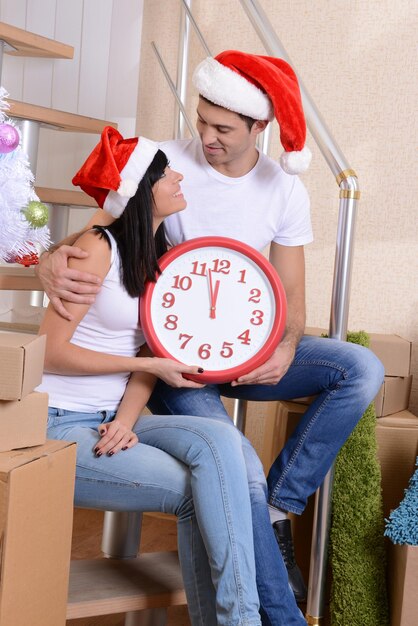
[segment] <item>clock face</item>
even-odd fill
[[[168,357],[190,365],[196,365],[204,368],[204,374],[192,378],[201,382],[228,382],[251,371],[267,360],[277,346],[283,333],[286,319],[286,301],[284,289],[275,270],[263,255],[247,245],[232,239],[220,237],[201,237],[181,244],[173,248],[160,259],[161,274],[155,283],[148,283],[140,304],[140,319],[142,328],[148,344],[156,356]]]

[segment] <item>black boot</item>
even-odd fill
[[[297,602],[302,602],[306,601],[307,593],[307,589],[301,572],[295,560],[294,552],[294,548],[291,530],[291,523],[289,519],[284,519],[273,523],[274,532],[288,573],[289,582]]]

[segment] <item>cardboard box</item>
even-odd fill
[[[415,462],[418,452],[418,417],[407,411],[403,411],[390,416],[379,418],[376,425],[376,433],[378,449],[378,456],[381,466],[383,507],[384,516],[388,517],[390,511],[398,506],[404,495],[404,491],[408,486],[409,480],[415,470]]]
[[[66,612],[72,527],[76,445],[61,441],[47,441],[45,445],[12,452],[0,453],[0,549],[0,626],[64,626],[66,622]]]
[[[404,545],[393,545],[391,542],[389,550],[389,566],[388,570],[389,578],[389,594],[391,621],[391,626],[416,626],[418,619],[418,606],[417,602],[418,580],[418,546]]]
[[[19,400],[23,398],[37,387],[41,383],[43,371],[46,340],[46,336],[35,336],[30,334],[20,333],[0,333],[0,400]]]
[[[21,400],[11,401],[6,401],[0,400],[0,452],[32,446],[36,446],[44,444],[46,440],[47,421],[48,413],[48,394],[36,392],[32,392]]]
[[[382,362],[384,366],[386,376],[408,377],[410,374],[411,350],[411,342],[396,335],[370,333],[370,348]]]
[[[263,465],[265,473],[267,474],[272,464],[280,452],[300,417],[307,407],[302,405],[290,402],[253,402],[248,403],[245,433],[246,437],[250,440],[258,455]]]
[[[410,369],[412,342],[394,334],[368,333],[370,338],[370,348],[382,362],[384,366],[386,376],[403,377],[408,377],[410,374]],[[315,336],[320,336],[329,332],[326,329],[314,327],[306,327],[305,334]]]
[[[374,401],[376,413],[376,417],[384,417],[407,409],[409,405],[412,381],[412,375],[407,377],[385,377],[384,381]]]
[[[386,376],[382,385],[374,401],[375,405],[376,417],[381,417],[393,414],[404,410],[408,408],[409,404],[412,382],[412,375],[407,377],[398,377]],[[293,402],[300,404],[309,405],[314,401],[317,396],[316,395],[298,398],[294,398]]]

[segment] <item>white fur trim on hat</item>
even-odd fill
[[[270,121],[274,119],[274,114],[270,99],[265,93],[236,72],[220,63],[212,57],[208,57],[198,65],[193,75],[193,83],[200,94],[213,103],[230,110],[258,120],[266,120]]]
[[[305,172],[309,167],[312,158],[312,154],[309,148],[306,146],[300,151],[283,152],[280,158],[280,164],[283,170],[288,174],[299,174]]]
[[[139,184],[152,161],[159,148],[158,144],[143,137],[139,137],[137,144],[123,169],[120,173],[121,182],[117,192],[110,190],[103,204],[103,209],[117,219],[122,214],[130,198],[134,196]]]

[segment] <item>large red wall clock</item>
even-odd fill
[[[161,273],[155,283],[149,282],[140,301],[140,323],[149,346],[156,356],[170,358],[189,365],[198,365],[204,369],[204,373],[192,378],[203,383],[229,382],[251,371],[266,361],[276,348],[283,334],[286,321],[286,298],[284,289],[275,269],[263,255],[244,243],[225,237],[200,237],[180,244],[169,250],[160,260]]]

